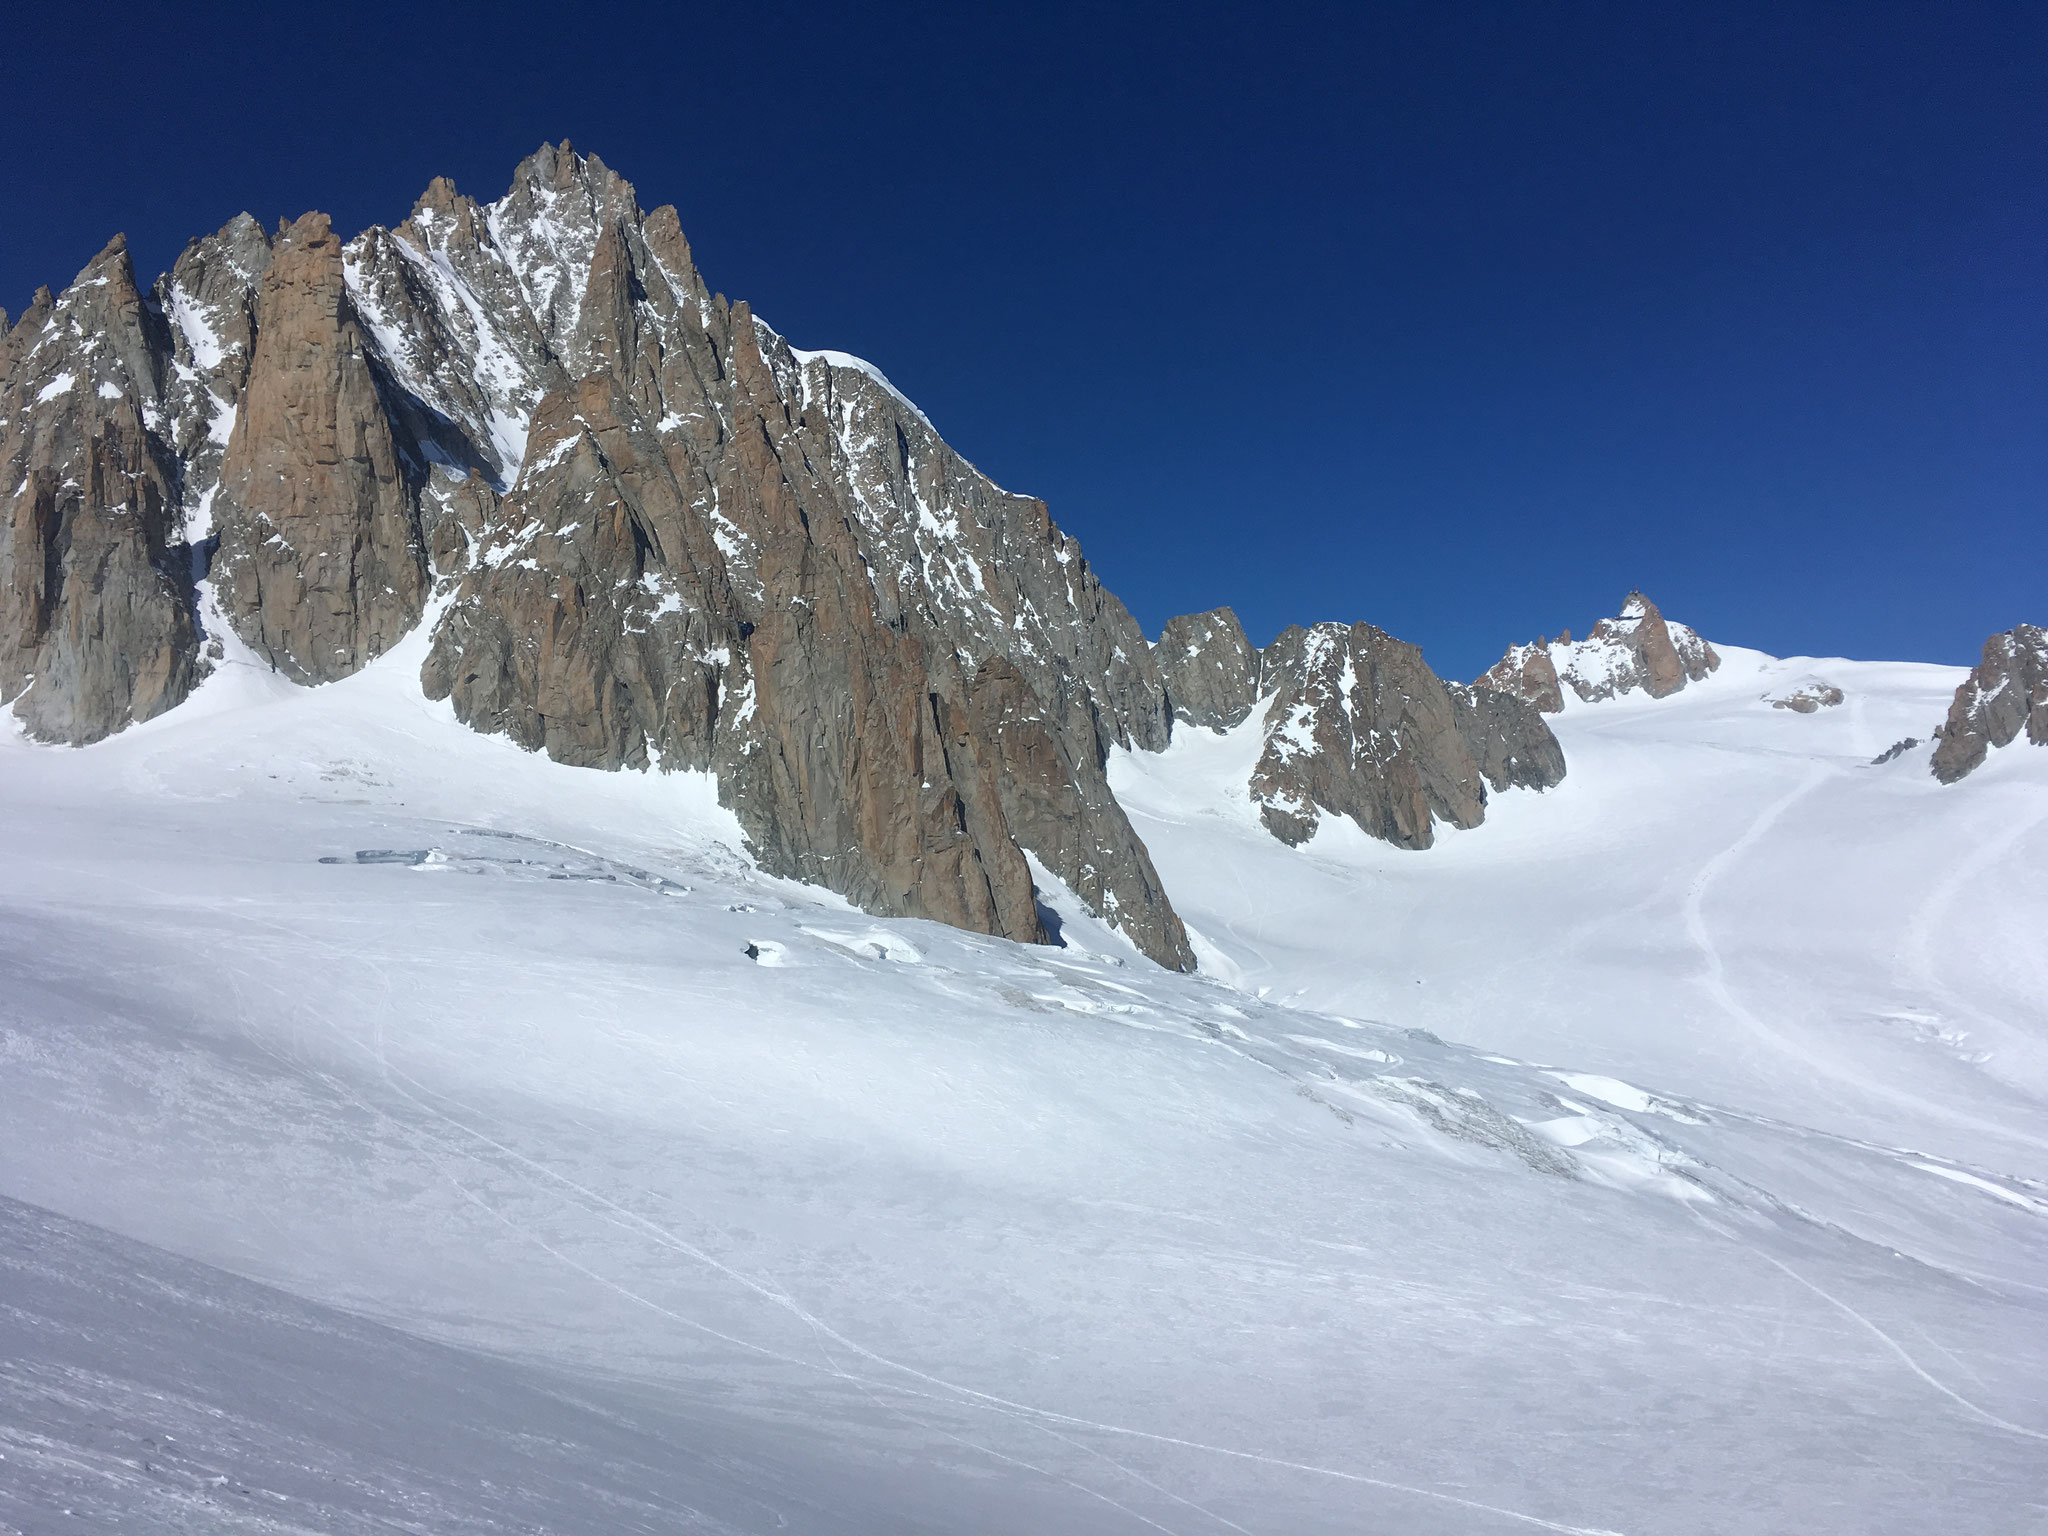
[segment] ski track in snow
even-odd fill
[[[2042,1186],[1988,1162],[2025,1145],[2027,1078],[1980,1095],[1973,1067],[1899,1030],[1844,1037],[1814,999],[1843,972],[1824,954],[1761,1001],[1778,934],[1749,908],[1844,825],[1925,831],[1940,879],[1840,877],[1909,895],[1869,924],[1879,977],[1857,1009],[1906,993],[2025,1044],[2031,1018],[1970,991],[1972,905],[2026,892],[2020,853],[2048,816],[2028,758],[1999,759],[1967,800],[1851,759],[1909,709],[1845,665],[1841,718],[1763,715],[1734,652],[1722,692],[1577,710],[1560,725],[1575,775],[1555,794],[1495,796],[1486,827],[1406,855],[1327,829],[1312,849],[1281,848],[1214,773],[1239,743],[1189,732],[1128,798],[1191,928],[1221,941],[1212,977],[1174,978],[1142,964],[1054,892],[1074,948],[1040,953],[848,910],[720,854],[736,834],[650,779],[557,770],[468,735],[418,700],[405,647],[348,684],[271,696],[260,678],[211,680],[201,703],[64,762],[0,741],[24,894],[0,897],[0,938],[46,997],[108,963],[107,1008],[135,1013],[105,1044],[84,1027],[0,1013],[0,1124],[7,1184],[60,1210],[76,1183],[17,1183],[44,1155],[7,1117],[48,1086],[91,1157],[83,1177],[178,1201],[135,1157],[160,1127],[221,1124],[168,1156],[173,1178],[248,1179],[175,1241],[230,1269],[251,1251],[291,1256],[310,1231],[292,1199],[335,1202],[339,1244],[276,1265],[285,1282],[437,1336],[706,1388],[930,1475],[957,1450],[987,1499],[1056,1498],[1078,1528],[1290,1536],[1298,1529],[1714,1530],[1715,1500],[1767,1499],[1773,1528],[1828,1529],[1892,1503],[1970,1532],[2008,1529],[2037,1417]],[[233,1049],[123,986],[126,940],[160,931],[207,966],[203,1014]],[[114,1054],[129,1041],[160,1052],[172,1084],[136,1119]],[[1647,843],[1658,809],[1618,799],[1625,751],[1687,817]],[[868,1171],[794,1187],[873,1134],[902,1141]],[[1787,1462],[1769,1416],[1790,1391],[1819,1450]],[[514,1290],[468,1296],[434,1270],[460,1250]],[[307,1127],[263,1122],[273,1073],[307,1109]],[[418,871],[358,866],[357,849],[437,849]],[[421,1249],[352,1268],[346,1235]],[[106,817],[144,842],[143,852],[88,836]],[[1960,816],[2001,828],[1953,855]],[[735,957],[744,938],[783,960],[764,972]],[[1995,976],[2023,999],[2024,955]],[[1639,1009],[1633,1036],[1596,1016]],[[450,836],[510,837],[490,855]],[[270,1067],[236,1078],[243,1045]]]
[[[1700,955],[1704,966],[1702,981],[1718,1005],[1764,1043],[1821,1071],[1834,1070],[1783,1034],[1773,1029],[1735,996],[1726,979],[1726,967],[1703,914],[1706,894],[1725,871],[1758,843],[1787,811],[1820,788],[1834,773],[1825,765],[1816,765],[1807,772],[1798,785],[1760,813],[1738,838],[1708,860],[1689,883],[1684,909],[1684,921],[1688,937]]]
[[[1715,855],[1698,872],[1689,886],[1684,912],[1686,933],[1703,960],[1702,982],[1719,1007],[1748,1030],[1753,1037],[1809,1069],[1865,1093],[1962,1126],[2017,1140],[2038,1149],[2048,1150],[2048,1141],[1876,1080],[1844,1063],[1838,1056],[1816,1051],[1771,1025],[1737,997],[1727,981],[1725,964],[1704,915],[1704,899],[1715,882],[1770,831],[1783,815],[1834,777],[1835,769],[1816,764],[1793,790],[1766,808],[1738,839]],[[1966,862],[1966,871],[1980,871],[2048,813],[2046,807],[2013,834]]]
[[[2029,836],[2048,819],[2048,802],[2030,807],[1956,861],[1934,886],[1912,916],[1900,959],[1899,971],[1950,1012],[1992,1030],[2004,1041],[2015,1035],[2009,1023],[1984,1011],[1942,980],[1934,957],[1934,937],[1962,890],[1982,879],[1986,872],[2016,854]]]
[[[1868,1317],[1846,1302],[1804,1276],[1784,1262],[1703,1216],[1696,1216],[1710,1230],[1735,1243],[1777,1269],[1839,1311],[1872,1335],[1915,1376],[1974,1417],[2001,1430],[2030,1439],[2048,1442],[2048,1434],[2012,1422],[1992,1413],[1961,1395],[1924,1369],[1899,1342]]]
[[[1095,1421],[1009,1399],[951,1382],[877,1353],[830,1326],[785,1291],[731,1267],[657,1223],[509,1147],[428,1101],[433,1092],[389,1064],[383,1051],[380,1018],[378,1043],[371,1052],[388,1085],[418,1108],[594,1208],[791,1314],[821,1337],[866,1361],[984,1407],[1031,1419],[1294,1471],[1421,1498],[1569,1536],[1625,1536],[1608,1528],[1568,1524],[1434,1490],[1347,1471]],[[684,1326],[778,1361],[815,1370],[820,1366],[715,1329],[674,1312],[576,1262],[458,1185],[465,1197],[580,1274]],[[848,1383],[904,1391],[900,1385],[870,1382],[834,1368],[828,1361],[822,1369]],[[1157,1529],[1168,1529],[1091,1489],[1082,1489]],[[1245,1529],[1195,1504],[1189,1508],[1233,1530]],[[1119,1472],[1145,1483],[1140,1475],[1112,1461]],[[1158,1489],[1177,1502],[1190,1502],[1169,1490]]]

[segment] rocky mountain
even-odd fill
[[[1247,786],[1265,827],[1282,841],[1295,846],[1313,837],[1325,812],[1349,818],[1368,834],[1408,849],[1430,847],[1438,821],[1466,829],[1482,822],[1488,787],[1550,787],[1565,777],[1563,752],[1535,708],[1521,698],[1492,688],[1447,684],[1428,667],[1419,649],[1369,625],[1324,624],[1286,629],[1265,651],[1252,650],[1233,612],[1223,609],[1170,621],[1156,649],[1176,718],[1220,731],[1241,724],[1262,704],[1262,749]]]
[[[1957,782],[1984,762],[1991,748],[2007,746],[2024,734],[2029,743],[2048,746],[2048,629],[2024,624],[1987,639],[1978,665],[1958,689],[1946,719],[1936,733],[1930,770],[1944,784]]]
[[[1105,774],[1113,749],[1165,749],[1175,720],[1227,727],[1266,704],[1267,747],[1251,786],[1275,834],[1299,842],[1327,809],[1405,847],[1427,847],[1434,821],[1475,825],[1489,785],[1556,783],[1563,759],[1533,710],[1499,693],[1443,684],[1414,650],[1367,626],[1295,629],[1256,653],[1228,611],[1177,621],[1157,651],[1037,499],[1004,491],[959,456],[878,370],[849,355],[802,351],[702,280],[673,207],[644,212],[628,182],[565,143],[529,156],[500,200],[480,204],[437,179],[402,223],[344,239],[316,212],[267,230],[246,215],[191,246],[146,294],[118,237],[60,297],[44,291],[0,343],[0,694],[34,737],[84,745],[175,706],[230,653],[307,686],[345,678],[429,623],[422,686],[466,723],[578,767],[709,771],[767,869],[824,884],[865,908],[1023,940],[1044,939],[1032,857],[1162,965],[1192,967],[1188,936]]]
[[[1656,606],[1639,591],[1631,591],[1617,617],[1600,620],[1583,640],[1574,642],[1569,630],[1556,640],[1514,646],[1479,680],[1479,684],[1516,695],[1553,714],[1564,708],[1564,686],[1585,702],[1597,702],[1640,689],[1653,698],[1663,698],[1718,669],[1721,660],[1712,647],[1688,627],[1666,621]]]

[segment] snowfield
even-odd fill
[[[753,869],[707,778],[568,770],[466,730],[417,690],[426,629],[354,679],[307,691],[230,664],[182,708],[83,752],[0,743],[0,1530],[19,1532],[1240,1532],[2017,1532],[2048,1527],[2048,752],[2011,746],[1957,787],[1935,786],[1921,747],[1879,767],[1870,758],[1939,721],[1960,669],[1725,654],[1720,672],[1669,700],[1575,704],[1555,720],[1571,771],[1558,790],[1496,797],[1483,827],[1406,854],[1334,826],[1293,852],[1260,831],[1243,789],[1257,734],[1180,728],[1168,753],[1118,758],[1111,777],[1199,944],[1202,975],[1160,972],[1040,873],[1066,947],[1024,948],[919,922],[881,921]],[[1802,716],[1767,701],[1817,675],[1846,703]]]

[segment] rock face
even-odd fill
[[[1154,652],[1174,718],[1218,730],[1233,728],[1247,718],[1260,695],[1260,653],[1250,644],[1235,613],[1229,607],[1175,618],[1167,623]]]
[[[35,736],[84,744],[174,706],[228,657],[313,686],[352,674],[431,620],[422,686],[471,725],[588,769],[709,770],[766,868],[826,885],[876,913],[929,917],[1018,940],[1043,940],[1033,858],[1158,962],[1192,967],[1187,935],[1105,775],[1111,750],[1165,748],[1175,719],[1226,730],[1267,702],[1257,789],[1270,826],[1298,841],[1330,810],[1406,846],[1426,846],[1435,820],[1475,824],[1489,785],[1556,783],[1563,763],[1534,709],[1494,691],[1445,686],[1413,650],[1368,627],[1292,631],[1261,655],[1228,610],[1177,621],[1156,651],[1038,500],[1005,491],[952,451],[920,411],[867,362],[798,348],[703,282],[672,207],[645,213],[624,179],[563,143],[527,158],[504,198],[481,205],[436,179],[403,222],[343,241],[319,213],[267,231],[246,214],[189,247],[145,295],[118,238],[60,298],[43,291],[0,343],[0,694]],[[1636,644],[1652,679],[1669,670],[1646,636]]]
[[[1314,835],[1325,812],[1349,818],[1368,834],[1408,849],[1430,847],[1437,821],[1468,829],[1482,822],[1488,788],[1547,787],[1562,781],[1566,769],[1561,748],[1531,703],[1494,689],[1447,684],[1428,667],[1419,649],[1368,625],[1322,624],[1289,628],[1262,652],[1252,650],[1233,613],[1226,609],[1170,621],[1156,650],[1177,718],[1221,730],[1243,723],[1263,701],[1262,748],[1248,786],[1264,826],[1283,842],[1297,846]]]
[[[281,231],[257,291],[254,346],[237,416],[221,463],[215,519],[220,545],[213,572],[228,619],[258,653],[296,682],[320,683],[347,675],[392,646],[420,619],[428,587],[425,553],[416,510],[417,488],[402,474],[397,441],[375,380],[370,350],[344,283],[342,245],[323,214],[309,214]]]
[[[169,348],[161,317],[139,292],[124,240],[117,236],[58,299],[44,289],[10,332],[0,359],[0,696],[38,739],[76,744],[91,742],[178,704],[192,687],[199,656],[189,572],[175,513],[180,467],[158,436]]]
[[[1618,617],[1600,620],[1586,638],[1575,643],[1568,632],[1557,641],[1513,646],[1478,683],[1524,698],[1546,713],[1563,709],[1565,686],[1585,702],[1603,701],[1640,689],[1653,698],[1663,698],[1719,669],[1720,657],[1689,627],[1667,622],[1655,605],[1638,590],[1629,594]]]
[[[379,343],[402,414],[440,423],[434,486],[461,474],[483,504],[474,543],[441,534],[449,517],[422,511],[421,525],[446,570],[461,567],[422,679],[468,722],[580,766],[710,768],[767,867],[829,885],[870,910],[928,917],[1019,939],[1042,939],[1026,849],[1158,961],[1192,966],[1186,935],[1103,773],[1111,746],[1164,747],[1170,722],[1165,692],[1141,632],[1036,500],[1003,492],[951,451],[924,417],[869,365],[838,354],[802,352],[702,283],[672,208],[642,214],[627,183],[563,146],[528,159],[505,200],[482,208],[438,182],[397,232],[372,231],[349,247],[350,288]]]
[[[1958,689],[1945,722],[1937,731],[1930,769],[1944,785],[1960,780],[1984,762],[1991,748],[2007,746],[2023,733],[2031,744],[2048,746],[2048,630],[2025,624],[1987,639],[1979,664]]]
[[[506,197],[481,206],[437,179],[402,224],[342,241],[318,213],[267,234],[246,215],[192,246],[145,297],[118,239],[60,299],[45,292],[0,342],[0,455],[8,469],[0,554],[0,693],[39,737],[85,743],[177,704],[229,647],[307,685],[341,678],[389,650],[441,598],[422,684],[470,723],[577,766],[710,769],[768,869],[825,884],[877,913],[925,916],[1016,939],[1044,939],[1027,851],[1161,964],[1192,967],[1187,936],[1104,774],[1112,747],[1164,748],[1172,713],[1150,646],[1038,500],[1005,492],[959,457],[880,373],[856,358],[801,351],[701,281],[673,208],[643,214],[630,184],[564,143],[523,162]]]

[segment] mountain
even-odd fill
[[[18,725],[0,740],[0,1533],[682,1530],[716,1533],[1606,1533],[2016,1531],[2033,1517],[2048,1423],[2047,763],[2043,632],[1995,635],[1976,670],[1714,647],[1636,592],[1583,639],[1521,645],[1469,686],[1369,622],[1292,625],[1261,648],[1228,608],[1173,619],[1152,645],[1041,503],[990,483],[867,361],[798,348],[700,277],[676,216],[567,144],[532,155],[492,204],[436,180],[403,222],[343,239],[325,217],[230,221],[144,290],[120,239],[0,339],[0,685]]]
[[[504,198],[481,205],[437,179],[404,222],[343,240],[320,213],[265,230],[246,215],[191,246],[145,296],[118,237],[59,298],[41,293],[0,352],[0,457],[13,477],[0,548],[0,694],[36,738],[85,745],[174,707],[232,654],[308,686],[348,677],[426,624],[425,688],[470,725],[578,767],[711,772],[765,867],[824,885],[876,914],[927,917],[1003,938],[1046,940],[1029,861],[1033,858],[1162,965],[1194,964],[1182,923],[1104,774],[1112,750],[1165,748],[1175,714],[1152,647],[1039,500],[1002,490],[958,455],[877,369],[845,354],[801,351],[701,279],[673,207],[644,213],[630,184],[565,143],[527,158]],[[1554,782],[1562,763],[1542,726],[1444,687],[1413,650],[1378,633],[1320,628],[1280,645],[1259,686],[1287,692],[1290,726],[1258,781],[1279,836],[1307,837],[1319,804],[1405,846],[1427,847],[1433,821],[1475,825],[1489,784]],[[1355,663],[1375,697],[1351,696],[1338,673]]]
[[[1658,608],[1639,591],[1629,593],[1618,616],[1598,621],[1585,639],[1574,643],[1568,630],[1558,640],[1513,646],[1478,683],[1525,698],[1543,712],[1556,713],[1564,708],[1563,685],[1585,702],[1598,702],[1640,690],[1652,698],[1665,698],[1712,673],[1721,663],[1715,650],[1687,626],[1668,623]]]
[[[1564,755],[1550,731],[1524,699],[1490,687],[1447,684],[1428,667],[1419,649],[1369,625],[1321,624],[1287,629],[1264,651],[1253,651],[1231,609],[1169,620],[1157,647],[1168,698],[1177,721],[1220,731],[1235,727],[1261,706],[1262,750],[1245,786],[1269,833],[1292,846],[1314,837],[1326,812],[1350,820],[1369,835],[1407,849],[1429,848],[1439,821],[1464,830],[1481,824],[1489,788],[1551,788],[1565,777]]]

